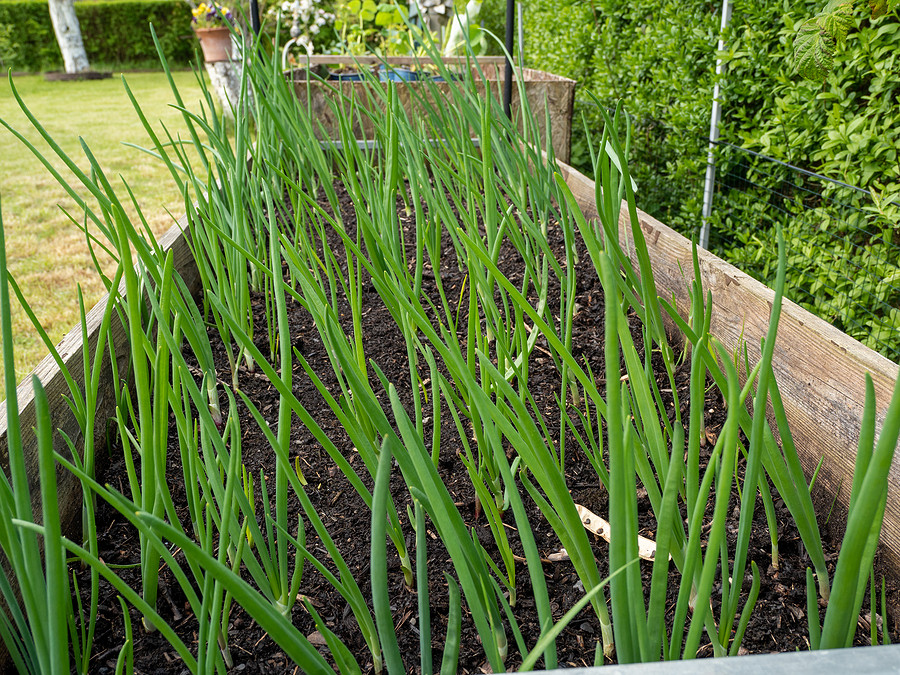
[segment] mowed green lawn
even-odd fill
[[[9,266],[28,302],[55,343],[78,322],[77,287],[80,283],[87,308],[93,307],[105,291],[98,278],[83,233],[63,214],[60,205],[77,218],[74,202],[29,149],[4,128],[0,126],[0,200]],[[184,212],[183,201],[170,174],[161,161],[122,143],[128,142],[147,147],[151,143],[126,93],[120,77],[99,81],[71,82],[45,82],[41,76],[15,77],[13,83],[27,106],[66,153],[84,170],[89,166],[78,140],[82,137],[111,180],[128,181],[156,235],[164,232],[174,223],[167,210],[177,217]],[[145,115],[159,133],[164,123],[175,136],[185,129],[180,112],[169,106],[175,100],[163,72],[127,74],[126,79]],[[19,383],[48,353],[24,312],[15,308],[12,322],[17,378]],[[17,103],[7,80],[0,80],[0,117],[30,140],[74,186],[75,179],[27,120]],[[187,108],[199,110],[200,88],[192,72],[178,72],[173,76]],[[0,377],[0,400],[6,398]],[[123,186],[120,194],[124,202],[127,195]],[[88,195],[79,184],[79,194]],[[104,267],[112,269],[108,259]]]

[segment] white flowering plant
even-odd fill
[[[286,0],[279,5],[273,6],[268,13],[270,18],[274,20],[280,18],[282,27],[289,28],[290,36],[303,55],[312,55],[315,51],[326,52],[333,46],[335,39],[333,28],[335,20],[335,14],[327,7],[323,7],[319,0]]]

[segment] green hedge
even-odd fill
[[[704,136],[708,133],[721,2],[705,0],[647,0],[641,3],[619,0],[527,0],[525,8],[526,61],[528,65],[578,79],[578,115],[587,114],[589,126],[596,128],[600,120],[586,92],[593,91],[607,106],[622,98],[638,122],[634,160],[649,182],[644,188],[659,216],[679,217],[687,202],[691,213],[695,208],[682,189],[684,181],[695,179],[705,160]],[[792,74],[791,52],[796,25],[820,10],[821,0],[736,0],[724,54],[727,69],[722,84],[722,139],[864,188],[896,185],[900,180],[896,149],[900,143],[900,78],[895,77],[900,61],[896,48],[900,27],[896,12],[874,21],[857,18],[859,30],[850,34],[846,48],[836,55],[834,71],[823,81],[811,82]],[[588,156],[583,133],[575,133],[572,159],[585,168]]]
[[[819,12],[825,0],[735,0],[731,24],[725,36],[725,73],[720,83],[723,108],[721,140],[871,191],[880,199],[857,194],[849,203],[860,215],[850,220],[824,214],[831,194],[812,195],[791,185],[797,178],[739,151],[724,148],[717,157],[718,176],[744,175],[748,161],[760,186],[745,193],[722,187],[713,211],[713,251],[767,282],[772,277],[776,220],[784,226],[795,265],[788,275],[789,296],[810,306],[822,304],[822,316],[896,360],[900,355],[900,273],[896,248],[900,226],[900,51],[900,17],[896,11],[873,21],[861,11],[845,45],[835,56],[833,70],[821,81],[804,80],[792,71],[793,38],[801,22]],[[525,48],[527,65],[578,79],[572,158],[578,168],[589,169],[589,155],[581,121],[596,134],[602,128],[599,111],[588,93],[593,92],[605,107],[623,99],[635,122],[631,159],[640,207],[690,236],[699,226],[722,0],[591,0],[525,0]],[[775,202],[784,194],[804,208],[798,211]],[[845,282],[834,282],[836,264],[845,271]]]
[[[641,189],[642,208],[671,223],[686,207],[690,212],[697,209],[689,177],[696,173],[700,159],[698,136],[707,129],[715,59],[715,39],[719,23],[710,3],[693,0],[648,0],[639,4],[617,0],[529,0],[525,6],[525,52],[527,65],[578,80],[573,131],[572,162],[579,168],[588,169],[590,161],[582,120],[593,130],[601,128],[601,114],[587,91],[593,92],[604,106],[612,107],[620,98],[635,117],[635,141],[632,152],[633,171]]]
[[[76,3],[76,9],[88,58],[93,67],[158,67],[159,61],[150,33],[149,24],[153,24],[169,62],[176,67],[186,66],[192,60],[195,44],[190,25],[190,6],[181,0],[117,0]],[[62,69],[62,59],[53,30],[46,1],[36,0],[0,1],[0,57],[3,69],[32,72]]]

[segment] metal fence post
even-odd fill
[[[504,113],[507,117],[512,118],[511,107],[511,101],[514,72],[513,61],[514,44],[515,0],[507,0],[506,7],[505,44],[506,55],[505,74],[503,94]]]
[[[716,72],[716,81],[714,86],[707,161],[707,167],[704,188],[702,215],[702,224],[699,243],[702,248],[708,249],[710,229],[709,221],[712,210],[716,169],[715,165],[714,148],[719,135],[719,123],[721,116],[721,107],[719,99],[720,89],[719,83],[724,67],[722,59],[717,57]],[[721,26],[718,47],[719,53],[725,49],[724,34],[730,20],[732,12],[732,0],[723,0]]]

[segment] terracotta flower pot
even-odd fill
[[[193,28],[199,39],[205,62],[212,63],[232,60],[232,42],[230,29],[226,27],[212,27],[208,28]]]

